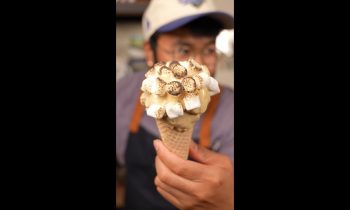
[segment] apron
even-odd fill
[[[124,210],[177,210],[174,206],[162,197],[157,191],[154,183],[154,179],[156,175],[154,161],[156,154],[153,144],[153,140],[160,137],[154,136],[141,127],[140,123],[144,113],[144,107],[140,104],[139,100],[137,100],[131,122],[129,126],[130,133],[128,138],[125,156],[126,172],[127,173],[125,187],[125,203]],[[220,93],[211,97],[211,100],[201,122],[198,143],[203,146],[210,149],[211,143],[210,137],[211,129],[211,123],[216,111],[220,97]]]

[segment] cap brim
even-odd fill
[[[208,16],[213,18],[217,20],[221,23],[223,24],[223,28],[226,29],[231,29],[234,27],[234,23],[233,18],[231,15],[225,13],[219,12],[207,12],[209,13],[205,13],[189,16],[185,17],[172,22],[168,23],[161,27],[156,31],[161,32],[168,32],[174,30],[183,26],[192,21],[201,17]]]

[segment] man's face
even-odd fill
[[[156,50],[157,56],[158,61],[180,60],[186,60],[191,57],[199,63],[207,66],[212,76],[214,76],[216,67],[217,59],[215,44],[215,37],[199,36],[194,36],[185,30],[179,29],[169,33],[164,33],[159,36],[157,42],[157,46]]]

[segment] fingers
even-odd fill
[[[190,154],[191,158],[199,162],[204,163],[210,163],[212,160],[213,162],[213,155],[215,159],[215,155],[217,154],[199,145],[192,141],[190,147]]]
[[[160,140],[154,140],[154,146],[157,152],[158,157],[165,166],[172,172],[186,179],[193,180],[194,180],[201,176],[205,168],[202,164],[182,159],[173,153],[168,150]]]
[[[183,199],[189,196],[187,195],[181,191],[166,184],[159,179],[158,176],[155,179],[155,184],[157,187],[158,192],[166,199],[178,207],[183,203],[179,202],[185,200]]]
[[[199,147],[199,145],[192,141],[190,147],[189,155],[192,159],[201,163],[205,163],[206,162],[205,158],[203,154],[204,153],[197,150],[201,149]]]
[[[157,178],[155,178],[159,181],[162,180],[162,183],[166,183],[166,185],[168,185],[173,188],[175,188],[182,192],[189,193],[193,191],[194,183],[174,173],[162,162],[158,156],[157,155],[155,162],[156,162],[155,167],[156,165]]]
[[[198,199],[198,195],[197,197],[195,191],[190,193],[185,193],[168,185],[160,180],[157,176],[155,179],[155,183],[157,187],[157,191],[167,200],[173,204],[175,206],[180,209],[195,209],[194,207],[199,200]]]
[[[208,149],[199,145],[192,141],[191,145],[190,146],[190,152],[189,154],[192,159],[201,163],[208,165],[217,165],[228,164],[230,161],[228,157],[224,155],[220,154],[219,154]]]
[[[168,201],[178,208],[181,209],[181,202],[175,197],[166,191],[159,187],[157,187],[157,191]]]

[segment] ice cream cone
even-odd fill
[[[161,139],[166,147],[172,152],[174,153],[183,159],[188,159],[189,149],[192,139],[192,136],[193,128],[182,131],[174,128],[174,126],[170,125],[170,124],[163,120],[156,120],[156,121],[160,134]]]
[[[210,101],[211,96],[220,92],[218,82],[211,76],[207,67],[196,62],[194,59],[191,58],[183,61],[175,61],[159,62],[149,69],[145,75],[146,78],[142,81],[141,90],[143,92],[140,97],[140,102],[145,107],[147,115],[154,118],[156,121],[161,138],[166,147],[175,154],[184,159],[188,159],[189,149],[192,139],[192,134],[194,125],[199,119],[201,114],[205,112]]]

